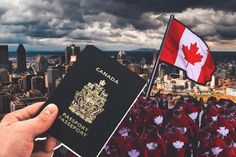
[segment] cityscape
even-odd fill
[[[46,101],[55,90],[84,52],[85,45],[94,45],[113,59],[144,79],[148,83],[151,78],[152,88],[144,89],[123,118],[101,150],[98,157],[236,157],[236,28],[236,0],[225,1],[221,0],[195,1],[181,1],[137,0],[133,1],[121,0],[111,0],[107,1],[99,0],[40,0],[36,1],[28,0],[1,0],[0,7],[0,117],[1,134],[0,139],[1,143],[0,156],[24,156],[23,151],[27,149],[34,155],[42,152],[41,144],[46,145],[51,138],[52,134],[42,139],[30,137],[27,141],[35,145],[32,149],[24,145],[24,134],[30,134],[18,125],[9,125],[5,127],[3,117],[13,112],[35,103]],[[77,157],[74,148],[67,145],[65,141],[57,141],[57,147],[48,154],[54,157]],[[186,67],[185,71],[175,67],[181,64],[172,64],[168,61],[171,57],[164,53],[163,47],[168,50],[174,48],[183,52],[181,56],[178,50],[177,57],[183,57]],[[190,74],[196,74],[199,69],[203,75],[208,74],[206,81],[211,77],[210,81],[203,85],[197,83],[198,79],[193,79]],[[69,138],[70,134],[60,128],[59,132],[67,137],[72,142],[77,142],[79,139]],[[211,55],[205,56],[204,51],[199,50],[203,48],[211,50]],[[170,36],[174,36],[169,48],[165,47]],[[212,58],[211,67],[203,65],[209,65],[205,58]],[[188,64],[193,62],[194,68],[189,72]],[[166,60],[159,58],[159,56],[165,56]],[[8,155],[13,152],[22,154]],[[155,68],[156,76],[152,77]],[[116,114],[109,112],[112,117]],[[158,66],[154,66],[158,60]],[[100,136],[98,130],[96,135]],[[95,138],[92,142],[100,138]]]
[[[82,52],[80,47],[75,45],[70,45],[66,47],[64,52],[59,53],[30,55],[25,48],[23,44],[19,44],[15,56],[9,56],[8,45],[0,45],[0,111],[1,117],[10,112],[20,109],[33,103],[46,100],[63,78],[73,64],[79,57]],[[230,56],[236,55],[232,52],[225,52],[215,57],[217,69],[214,73],[210,82],[205,85],[200,85],[193,82],[187,78],[184,71],[164,63],[160,63],[158,69],[157,74],[151,94],[151,97],[157,93],[171,94],[174,96],[178,97],[182,95],[191,95],[197,98],[202,98],[205,102],[209,97],[214,96],[219,99],[222,98],[229,99],[236,102],[236,58]],[[131,53],[120,50],[122,51],[104,52],[106,53],[123,65],[129,68],[129,69],[143,78],[148,82],[154,65],[159,53],[158,50],[152,49],[144,49]],[[232,54],[227,56],[223,54],[225,53]],[[215,53],[220,53],[218,52],[213,52],[213,58]]]
[[[151,93],[150,101],[147,99],[143,105],[141,96],[137,101],[111,139],[103,150],[102,156],[119,156],[123,153],[130,153],[139,149],[127,150],[121,146],[132,137],[127,136],[128,138],[123,137],[123,132],[128,135],[133,132],[139,134],[141,141],[145,130],[152,125],[147,123],[145,117],[137,118],[143,114],[153,116],[151,108],[148,104],[152,104],[155,99],[160,109],[166,106],[165,109],[169,108],[170,113],[172,108],[178,108],[178,101],[187,96],[191,96],[199,102],[208,104],[213,97],[218,99],[219,105],[223,100],[227,102],[230,100],[235,103],[236,101],[236,57],[234,52],[212,52],[213,56],[216,62],[216,70],[212,76],[211,81],[204,85],[200,85],[193,82],[187,78],[185,72],[182,70],[162,62],[159,64],[157,73]],[[9,45],[0,45],[0,120],[6,114],[25,107],[36,102],[45,101],[50,95],[80,56],[83,51],[79,46],[73,44],[66,47],[64,52],[33,53],[27,51],[23,44],[19,44],[15,52],[9,52]],[[152,72],[155,63],[160,52],[155,49],[138,49],[133,51],[103,51],[108,55],[137,74],[148,82]],[[60,146],[54,153],[53,157],[76,156],[64,146]],[[165,133],[165,129],[171,129],[167,123],[157,130]],[[199,147],[195,146],[188,148],[192,151],[192,155],[188,154],[188,156],[195,156],[194,148],[201,150],[201,144]],[[136,111],[145,108],[145,110],[137,114]],[[136,139],[134,144],[135,148],[139,145]],[[119,143],[120,134],[124,141]],[[138,125],[140,120],[143,121],[142,126]],[[136,115],[132,123],[133,114]],[[142,129],[140,133],[136,130]],[[175,116],[170,116],[170,118],[175,118]],[[129,126],[125,126],[128,121]],[[193,138],[198,137],[195,134]],[[169,114],[164,115],[166,118]],[[111,141],[115,140],[115,144]],[[156,125],[156,118],[154,117]]]

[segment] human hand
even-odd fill
[[[0,157],[49,157],[52,155],[54,147],[56,146],[56,140],[52,137],[48,137],[42,144],[42,141],[34,141],[35,137],[47,131],[53,123],[58,113],[58,109],[56,105],[50,104],[44,108],[39,115],[35,116],[44,103],[42,102],[40,103],[36,103],[29,106],[20,110],[7,114],[2,120],[0,124]]]

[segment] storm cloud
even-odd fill
[[[7,43],[12,44],[23,43],[31,45],[35,45],[39,44],[46,45],[66,45],[70,43],[74,43],[80,45],[91,44],[96,44],[111,47],[121,46],[125,48],[146,47],[153,47],[158,49],[163,38],[165,30],[171,14],[175,15],[175,17],[199,35],[214,49],[227,49],[230,42],[232,50],[236,48],[236,27],[236,0],[230,0],[226,1],[220,0],[197,0],[174,0],[170,1],[158,0],[96,0],[40,0],[36,1],[28,0],[3,0],[0,4],[0,43]]]

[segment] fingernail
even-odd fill
[[[45,107],[43,112],[48,115],[50,115],[54,114],[57,110],[57,106],[54,104],[50,104]]]

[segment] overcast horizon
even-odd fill
[[[201,0],[197,1],[191,0],[175,0],[171,1],[151,0],[148,1],[144,0],[111,0],[107,1],[103,0],[40,0],[36,1],[28,0],[1,0],[0,7],[0,44],[8,44],[11,51],[15,50],[19,43],[23,43],[27,50],[46,51],[64,50],[66,46],[72,44],[83,47],[88,44],[92,44],[104,50],[131,50],[141,48],[152,48],[159,49],[171,14],[175,15],[176,18],[187,26],[204,40],[212,51],[236,51],[236,1],[232,0],[225,1],[221,0]]]

